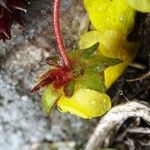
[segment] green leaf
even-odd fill
[[[88,58],[96,51],[99,46],[99,42],[96,43],[90,47],[86,49],[84,49],[80,56],[82,58]]]
[[[104,81],[103,81],[101,76],[97,74],[91,73],[85,73],[84,75],[77,79],[75,83],[77,89],[78,88],[85,88],[93,90],[100,92],[102,92],[102,93],[106,91],[105,88]]]
[[[87,68],[85,71],[87,73],[93,73],[91,72],[95,73],[99,73],[105,70],[108,66],[109,65],[102,63],[98,63],[100,64],[94,64],[88,67]]]
[[[103,54],[100,53],[97,55],[89,57],[89,59],[88,59],[90,63],[91,65],[91,63],[95,64],[100,63],[105,63],[109,66],[113,66],[117,64],[124,62],[118,58],[111,58],[103,55]]]
[[[54,90],[52,85],[50,85],[46,87],[43,93],[42,98],[42,102],[41,100],[42,106],[44,110],[47,114],[50,114],[51,110],[52,106],[53,107],[57,100],[60,96],[60,94],[59,94]]]
[[[64,90],[65,97],[66,95],[69,99],[73,94],[75,89],[75,82],[74,81],[70,81],[69,83],[65,85],[63,90]]]
[[[99,55],[91,56],[88,60],[88,62],[86,60],[86,63],[88,63],[87,65],[86,71],[84,72],[94,72],[96,73],[104,71],[105,69],[111,66],[113,66],[117,64],[122,63],[122,60],[121,60],[117,58],[113,58],[107,57],[101,54]]]
[[[97,49],[99,46],[99,42],[96,43],[90,47],[85,49],[78,49],[70,52],[69,55],[70,58],[77,58],[81,59],[84,58],[85,59],[92,55]]]

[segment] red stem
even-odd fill
[[[70,65],[70,63],[65,49],[64,42],[62,38],[60,26],[60,20],[59,22],[60,13],[60,1],[62,0],[54,0],[53,9],[53,18],[54,28],[55,36],[59,50],[62,57],[62,58],[64,65],[69,67]]]

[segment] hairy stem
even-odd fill
[[[62,0],[54,0],[53,11],[53,16],[54,30],[57,43],[60,53],[61,54],[64,65],[69,67],[70,65],[69,61],[65,48],[61,33],[60,24],[59,18],[60,16],[60,1]]]

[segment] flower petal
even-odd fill
[[[135,9],[142,12],[150,12],[150,0],[127,0],[128,4]]]
[[[126,0],[104,0],[92,0],[94,1],[88,0],[84,0],[84,4],[90,19],[93,25],[96,29],[97,30],[101,32],[104,32],[108,30],[116,30],[122,32],[126,35],[131,31],[134,25],[135,16],[136,12],[132,7],[130,7],[126,1]]]
[[[79,47],[82,48],[86,48],[92,45],[94,44],[92,43],[100,42],[100,44],[99,51],[104,55],[108,57],[114,58],[118,58],[124,61],[121,63],[111,67],[109,67],[104,71],[105,79],[105,83],[106,89],[110,88],[111,85],[118,79],[125,69],[133,59],[138,51],[139,43],[135,42],[128,42],[125,37],[125,35],[120,32],[116,31],[109,30],[103,33],[96,31],[91,31],[84,34],[80,37]]]
[[[62,112],[69,112],[78,116],[89,119],[95,117],[101,116],[108,111],[111,107],[111,101],[109,96],[103,93],[100,93],[96,91],[88,89],[78,89],[80,90],[76,90],[74,94],[71,98],[68,98],[64,96],[61,97],[57,102],[58,107],[60,108]]]

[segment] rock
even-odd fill
[[[5,42],[7,43],[0,42],[0,150],[29,150],[39,148],[38,150],[45,150],[49,149],[49,142],[53,142],[70,141],[74,141],[78,143],[84,142],[88,137],[92,129],[90,126],[94,126],[97,120],[83,120],[75,116],[68,114],[63,114],[55,109],[49,118],[43,112],[40,103],[40,96],[37,94],[31,94],[31,90],[35,83],[36,76],[44,69],[48,67],[41,62],[47,57],[56,54],[56,49],[57,49],[54,36],[51,16],[52,2],[48,0],[44,1],[41,5],[41,0],[29,2],[29,7],[28,12],[25,16],[26,25],[23,30],[18,30],[18,25],[12,25],[12,39]],[[62,30],[67,49],[76,48],[79,35],[88,28],[88,20],[80,0],[63,0],[61,8],[62,14]],[[61,144],[58,144],[57,148],[61,147]],[[42,146],[44,142],[46,144]]]

